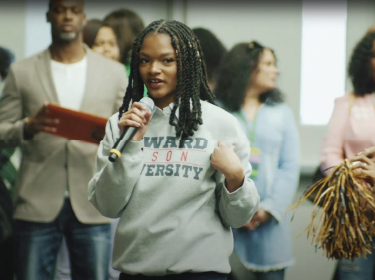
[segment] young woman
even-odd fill
[[[233,248],[231,227],[240,227],[247,223],[258,208],[259,198],[255,186],[250,178],[251,166],[248,162],[249,144],[239,124],[234,117],[212,104],[213,97],[208,87],[201,50],[197,38],[186,25],[176,21],[159,20],[150,24],[137,37],[132,50],[130,77],[123,104],[118,113],[109,119],[106,129],[106,135],[99,147],[96,165],[96,173],[89,183],[89,199],[104,216],[120,219],[116,232],[113,259],[113,266],[121,271],[120,279],[141,279],[156,276],[168,279],[225,279],[230,270],[229,257]],[[139,128],[121,156],[114,164],[108,161],[110,151],[123,130],[130,126]],[[143,96],[144,83],[155,106],[152,119],[150,111],[143,115],[144,105],[138,102]]]
[[[346,158],[350,158],[367,148],[375,145],[375,57],[375,32],[369,32],[358,43],[354,49],[349,64],[348,73],[353,86],[353,92],[340,97],[335,100],[335,106],[330,121],[326,138],[322,146],[321,155],[321,168],[328,175],[331,171],[330,167],[338,165]],[[365,280],[372,279],[372,275],[374,271],[374,264],[375,260],[374,251],[365,258],[362,257],[353,261],[338,262],[338,274],[340,280],[349,280],[354,279]]]
[[[273,51],[254,41],[249,43],[240,43],[233,47],[223,59],[215,93],[220,104],[239,120],[251,146],[251,154],[249,160],[253,168],[251,177],[254,181],[260,196],[260,207],[250,222],[240,229],[234,231],[235,254],[232,260],[239,260],[238,264],[252,272],[257,280],[271,279],[275,280],[284,279],[285,268],[293,264],[290,230],[290,219],[286,214],[287,207],[292,201],[298,183],[299,173],[299,138],[293,115],[287,105],[283,103],[281,94],[276,87],[276,82],[279,71],[276,66],[276,59]],[[233,274],[237,272],[234,265]]]
[[[120,61],[125,67],[128,77],[130,74],[130,63],[132,47],[136,37],[145,27],[142,19],[139,15],[134,12],[130,10],[124,9],[120,9],[114,11],[110,13],[104,18],[103,22],[112,28],[116,34],[120,51]],[[147,89],[144,85],[144,96],[147,96]]]
[[[117,37],[114,31],[110,26],[105,24],[101,20],[93,19],[88,21],[83,31],[83,40],[93,51],[113,60],[118,61],[120,60],[120,51],[118,43]]]
[[[134,12],[130,10],[124,9],[120,9],[114,11],[110,13],[104,18],[103,22],[109,26],[114,30],[118,40],[120,51],[120,62],[125,65],[128,75],[130,74],[130,66],[131,52],[134,41],[136,37],[145,27],[143,21],[139,15]]]

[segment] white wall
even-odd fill
[[[155,20],[167,17],[167,0],[156,0],[128,1],[124,2],[118,1],[111,0],[107,1],[87,1],[85,4],[85,11],[88,19],[97,18],[102,19],[109,13],[120,8],[124,8],[132,10],[140,15],[146,25]],[[26,12],[25,25],[25,57],[30,56],[46,48],[51,43],[50,24],[46,22],[46,17],[45,15],[48,9],[48,0],[41,0],[37,1],[33,0],[26,0],[25,8]]]
[[[168,0],[128,0],[124,1],[110,0],[105,1],[101,0],[97,0],[95,1],[86,1],[85,8],[86,14],[88,19],[95,18],[102,19],[109,13],[115,10],[122,8],[129,9],[137,13],[144,21],[145,25],[147,25],[155,20],[163,19],[167,18],[168,8]]]
[[[238,0],[227,1],[197,0],[136,0],[118,1],[114,0],[86,1],[86,11],[88,18],[102,18],[111,11],[120,8],[127,8],[135,11],[143,18],[146,24],[161,18],[173,18],[183,21],[193,28],[199,26],[211,29],[222,41],[229,48],[238,42],[256,39],[265,45],[274,49],[278,58],[278,65],[281,71],[279,82],[279,87],[286,94],[287,103],[293,110],[296,120],[299,124],[300,100],[302,9],[302,0],[277,1],[259,0],[242,1]],[[38,9],[33,9],[31,4],[24,2],[32,0],[18,0],[16,5],[7,4],[0,0],[0,44],[14,51],[17,59],[21,59],[46,47],[49,43],[49,26],[45,21],[46,4]],[[333,264],[325,260],[321,252],[315,253],[304,235],[294,241],[295,254],[298,263],[288,271],[287,280],[308,280],[317,279],[328,280],[333,268]],[[375,0],[348,0],[348,13],[346,51],[346,57],[348,62],[353,48],[369,26],[375,23]],[[302,153],[301,159],[302,171],[311,172],[318,164],[318,159],[320,144],[326,130],[326,126],[305,126],[299,125],[300,138]],[[293,221],[293,236],[301,231],[303,227],[300,223],[308,223],[310,209],[302,211],[305,215],[300,215]],[[348,81],[345,88],[350,89],[351,85]],[[30,11],[34,11],[32,15],[26,16]],[[315,112],[319,115],[319,107]],[[311,181],[306,181],[304,187]],[[328,64],[321,67],[329,67]]]
[[[102,18],[111,11],[120,8],[127,8],[135,11],[143,18],[146,24],[161,18],[173,18],[186,22],[191,28],[200,26],[211,29],[228,48],[241,41],[249,41],[255,39],[275,50],[278,58],[278,63],[281,73],[279,80],[279,86],[286,96],[286,102],[292,109],[299,127],[301,147],[301,162],[302,172],[312,172],[318,164],[320,144],[326,132],[326,126],[299,125],[300,105],[301,51],[302,21],[302,0],[279,1],[267,0],[262,1],[254,0],[245,1],[239,0],[228,1],[198,0],[133,0],[123,1],[111,0],[105,1],[95,0],[86,2],[86,12],[88,18]],[[21,59],[45,48],[50,42],[50,27],[45,21],[48,0],[40,0],[35,2],[31,0],[18,0],[16,5],[6,4],[0,1],[0,44],[15,51],[17,59]],[[375,23],[375,2],[371,0],[348,0],[347,47],[346,53],[347,61],[354,46],[369,26]],[[351,88],[350,83],[346,82],[347,89]],[[322,67],[329,67],[329,65],[322,65]],[[317,114],[320,108],[316,108]],[[341,92],[337,95],[345,94]]]
[[[31,0],[26,0],[25,7],[26,11],[25,26],[25,57],[28,57],[37,53],[45,49],[50,45],[51,41],[50,24],[46,20],[46,13],[48,9],[48,0],[41,0],[37,1]]]
[[[10,49],[15,53],[16,59],[20,59],[24,58],[25,54],[25,13],[25,9],[24,0],[18,0],[17,5],[9,4],[9,2],[0,1],[0,45]]]
[[[248,42],[255,39],[264,45],[274,49],[278,60],[278,67],[281,73],[278,81],[278,85],[286,97],[286,102],[292,109],[297,122],[299,125],[300,91],[301,55],[302,9],[302,0],[277,1],[263,1],[253,0],[247,1],[235,0],[226,2],[189,0],[187,6],[187,24],[191,27],[204,27],[209,29],[215,33],[220,40],[229,48],[239,42]],[[302,163],[306,161],[306,158],[310,148],[307,143],[301,141],[302,149]]]

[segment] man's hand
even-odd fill
[[[234,147],[228,147],[224,142],[219,141],[218,146],[214,151],[211,157],[211,166],[217,170],[225,176],[226,180],[226,185],[229,192],[233,192],[242,186],[244,179],[244,172],[239,158],[234,151]]]
[[[57,119],[46,118],[47,109],[46,105],[49,103],[45,103],[43,107],[38,110],[32,117],[28,118],[25,119],[24,134],[26,139],[27,138],[31,138],[36,134],[40,132],[43,132],[52,133],[56,132],[56,126],[59,122],[59,120]]]

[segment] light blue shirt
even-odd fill
[[[299,136],[292,112],[286,104],[269,104],[268,102],[260,107],[256,119],[254,143],[250,143],[251,147],[258,148],[261,152],[257,178],[252,178],[261,198],[260,207],[271,213],[273,217],[265,223],[260,225],[256,230],[252,231],[245,228],[233,229],[234,239],[234,249],[246,268],[255,271],[264,271],[283,269],[293,264],[290,227],[290,215],[286,214],[287,208],[292,202],[298,184],[299,174]],[[233,114],[240,122],[243,129],[249,139],[248,130],[252,130],[254,123],[248,121],[242,110]]]

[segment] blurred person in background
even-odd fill
[[[83,31],[83,42],[90,48],[95,52],[115,61],[120,61],[120,51],[118,43],[117,37],[113,29],[102,21],[97,19],[90,19],[87,23]]]
[[[1,279],[6,280],[14,280],[14,270],[12,261],[13,257],[13,225],[12,227],[13,219],[13,213],[12,196],[13,186],[17,171],[14,163],[12,159],[15,149],[13,148],[3,149],[0,144],[0,271]],[[7,76],[11,65],[14,62],[15,58],[12,52],[6,48],[0,47],[0,87]],[[1,96],[1,89],[0,94]]]
[[[111,59],[115,61],[119,61],[120,53],[117,41],[116,35],[111,27],[105,25],[103,21],[96,19],[90,19],[87,23],[83,30],[83,42],[90,48],[95,52],[107,58]],[[71,280],[71,275],[70,264],[68,250],[66,246],[66,242],[64,238],[59,254],[57,269],[55,280]],[[112,268],[112,265],[110,261],[109,270],[109,280],[118,279],[120,273]],[[114,234],[117,224],[117,219],[111,221],[112,237],[111,243],[113,247],[113,240]]]
[[[249,160],[253,168],[251,177],[254,181],[260,196],[260,207],[250,222],[240,229],[233,229],[234,239],[234,253],[231,258],[232,270],[232,277],[236,279],[248,279],[252,277],[258,280],[284,280],[285,269],[294,263],[292,252],[292,243],[290,229],[290,219],[286,213],[287,206],[291,203],[298,185],[299,173],[299,137],[293,114],[289,107],[283,101],[283,96],[275,85],[279,71],[277,67],[274,51],[255,41],[248,43],[240,43],[234,46],[224,57],[215,92],[218,104],[236,117],[240,123],[250,142],[251,151]]]
[[[45,102],[54,103],[70,109],[83,111],[104,117],[108,117],[118,110],[127,84],[125,69],[121,64],[102,57],[85,46],[82,41],[82,30],[86,23],[83,0],[50,0],[46,17],[51,26],[52,44],[42,52],[12,64],[3,92],[3,97],[0,103],[0,146],[13,147],[22,146],[22,159],[15,186],[14,212],[15,266],[17,280],[53,279],[55,271],[58,252],[64,236],[68,246],[73,279],[107,280],[111,246],[111,231],[110,220],[102,216],[87,200],[87,184],[94,171],[94,160],[97,150],[97,145],[53,136],[58,120],[49,118],[46,114]]]
[[[218,75],[220,68],[222,60],[227,51],[225,47],[222,43],[210,30],[203,28],[194,28],[193,31],[200,43],[203,53],[204,60],[206,65],[208,84],[211,90],[214,91],[217,81]]]
[[[375,145],[375,56],[375,32],[369,32],[358,42],[352,53],[348,69],[348,74],[353,86],[353,92],[348,93],[343,96],[336,99],[334,109],[329,122],[327,134],[322,146],[321,155],[321,169],[327,176],[331,171],[330,167],[340,164],[346,158],[351,158],[360,152],[367,148]],[[361,257],[353,261],[338,262],[338,278],[341,280],[350,280],[354,279],[363,280],[371,280],[374,270],[374,251],[365,258]]]
[[[130,61],[132,48],[134,40],[139,33],[145,28],[144,23],[140,16],[134,12],[130,10],[124,9],[120,9],[112,12],[105,16],[103,22],[107,25],[111,27],[115,32],[120,50],[120,62],[126,66],[128,76],[130,73]]]
[[[110,13],[104,18],[103,22],[114,30],[117,38],[118,44],[120,51],[120,62],[125,66],[128,77],[130,74],[130,61],[133,44],[136,37],[145,27],[144,23],[140,16],[134,12],[130,10],[124,9],[120,9],[114,11]],[[148,92],[146,86],[144,86],[144,96],[148,96]]]

